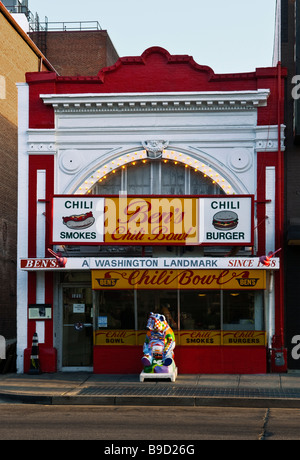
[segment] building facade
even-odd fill
[[[88,369],[96,373],[137,373],[141,371],[142,348],[148,314],[153,311],[165,314],[176,335],[175,361],[180,373],[261,373],[286,370],[286,353],[284,345],[284,297],[282,256],[283,230],[283,154],[284,148],[283,99],[285,71],[281,66],[257,69],[252,73],[217,75],[211,68],[197,64],[190,56],[173,56],[161,48],[153,46],[137,57],[125,57],[93,76],[62,77],[52,72],[26,74],[26,85],[19,86],[19,111],[23,121],[19,134],[18,327],[18,373],[29,369],[32,335],[38,332],[41,371]]]
[[[299,157],[300,149],[299,144],[300,122],[299,116],[300,100],[299,84],[300,80],[300,37],[299,33],[300,19],[300,2],[296,0],[277,0],[276,31],[275,37],[274,64],[280,61],[287,70],[287,75],[285,89],[284,122],[286,127],[285,132],[285,142],[286,148],[284,158],[285,182],[285,245],[285,275],[286,325],[285,329],[288,354],[288,369],[292,371],[300,371],[300,318],[298,302],[299,294],[299,288],[298,284],[299,272],[298,259],[300,255],[300,203],[299,172],[300,164]]]
[[[17,252],[17,188],[11,185],[17,182],[18,172],[18,97],[16,83],[25,82],[25,72],[53,71],[54,70],[35,45],[27,36],[0,1],[1,51],[0,58],[0,154],[1,158],[0,171],[0,275],[1,282],[0,289],[0,335],[4,337],[9,346],[16,340],[16,292]]]

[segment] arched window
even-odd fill
[[[143,162],[131,163],[116,170],[105,178],[95,184],[90,193],[100,195],[117,195],[122,191],[128,194],[139,195],[207,195],[225,194],[222,188],[202,173],[191,168],[183,166],[183,164],[165,160],[160,161],[154,160],[155,161],[148,160]]]

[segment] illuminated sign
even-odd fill
[[[53,242],[60,244],[87,244],[100,243],[104,241],[104,198],[97,198],[89,197],[79,198],[75,196],[59,196],[53,199],[53,214],[52,237]]]
[[[114,197],[84,196],[65,196],[53,197],[52,230],[52,244],[66,244],[97,245],[101,244],[116,245],[225,245],[253,246],[254,214],[253,210],[254,196],[227,196],[194,197],[184,196],[134,197],[123,195]]]

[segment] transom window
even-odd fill
[[[222,188],[208,177],[198,171],[196,172],[191,168],[186,167],[180,163],[148,160],[144,162],[132,163],[116,170],[115,173],[111,173],[105,178],[104,178],[93,187],[91,193],[97,195],[118,195],[121,191],[130,194],[139,195],[208,195],[225,194]]]

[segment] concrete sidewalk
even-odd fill
[[[82,372],[62,373],[33,375],[21,374],[8,374],[0,375],[0,402],[10,402],[28,404],[69,405],[106,405],[173,406],[213,406],[258,407],[281,407],[300,408],[300,374],[291,373],[283,374],[248,375],[178,375],[176,382],[172,382],[163,380],[139,382],[139,375],[99,375]]]

